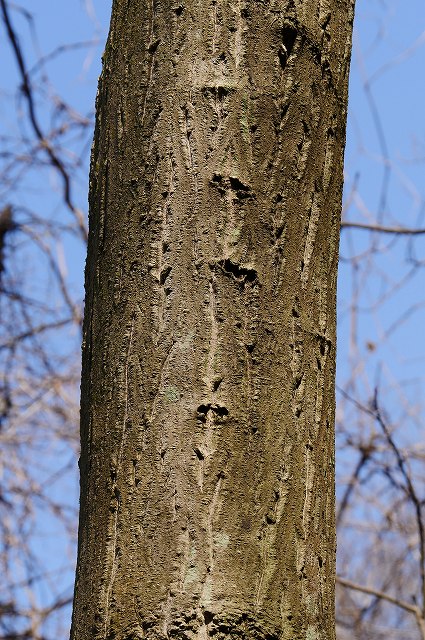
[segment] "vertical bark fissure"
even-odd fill
[[[109,540],[107,554],[105,561],[107,580],[107,585],[104,593],[101,593],[100,604],[105,611],[105,618],[104,629],[105,637],[107,637],[109,624],[110,611],[109,606],[111,593],[113,588],[117,569],[117,551],[118,525],[120,514],[120,492],[116,483],[116,480],[121,469],[123,461],[123,455],[128,415],[129,391],[129,364],[135,325],[135,314],[133,313],[128,339],[128,346],[125,357],[124,368],[123,394],[124,400],[124,409],[120,431],[117,444],[116,463],[111,469],[111,475],[112,485],[111,489],[112,513],[108,525],[108,536]]]
[[[147,83],[145,89],[143,100],[141,117],[140,124],[141,128],[144,123],[146,112],[148,94],[152,83],[152,79],[154,66],[155,55],[156,49],[159,43],[159,40],[154,41],[154,21],[155,17],[154,4],[154,0],[150,0],[150,11],[149,30],[147,51],[150,57],[149,63],[149,67]]]

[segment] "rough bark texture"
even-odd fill
[[[91,167],[89,252],[87,262],[82,394],[81,508],[76,593],[71,637],[75,640],[200,639],[327,640],[334,638],[334,435],[335,293],[353,0],[202,0],[115,0],[97,102],[97,122]]]

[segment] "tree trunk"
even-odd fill
[[[206,1],[115,0],[99,88],[90,185],[90,233],[87,265],[81,416],[81,507],[76,591],[71,638],[75,640],[199,639],[326,640],[334,639],[334,434],[335,298],[348,75],[354,0]]]

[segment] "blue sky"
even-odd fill
[[[424,213],[425,183],[424,179],[425,135],[424,109],[425,105],[425,88],[422,70],[425,64],[425,6],[423,2],[376,2],[363,0],[358,2],[353,46],[346,156],[345,217],[366,223],[378,219],[382,194],[382,185],[386,175],[388,180],[384,210],[386,225],[412,227],[425,226]],[[411,267],[406,261],[410,247],[405,238],[383,236],[376,240],[382,248],[380,255],[367,266],[378,265],[382,276],[360,278],[362,308],[373,307],[382,294],[388,291],[388,300],[374,314],[362,313],[359,319],[359,348],[365,350],[366,342],[377,343],[381,347],[368,355],[370,376],[381,360],[390,369],[396,368],[398,378],[403,369],[409,377],[422,376],[425,351],[420,336],[425,318],[424,309],[418,310],[407,323],[401,323],[390,339],[384,340],[385,333],[411,306],[423,300],[424,279],[421,268],[399,291],[389,295],[392,284],[400,280]],[[349,330],[346,308],[352,296],[351,269],[341,264],[339,282],[340,309],[339,356],[339,372],[342,376],[348,360]],[[366,250],[370,239],[364,232],[342,231],[341,257],[354,254],[348,247],[348,234],[358,254]],[[387,151],[383,150],[364,86],[366,81],[371,81],[370,87],[384,134]],[[418,259],[424,259],[425,240],[419,238],[414,242],[414,252]],[[351,190],[357,182],[357,192],[353,203]],[[423,393],[423,383],[414,391]]]

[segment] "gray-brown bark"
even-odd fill
[[[252,1],[158,2],[115,0],[97,103],[97,122],[91,169],[89,254],[87,263],[82,392],[81,508],[76,593],[71,638],[87,639],[243,638],[281,640],[334,639],[334,436],[335,294],[349,59],[354,0]]]

